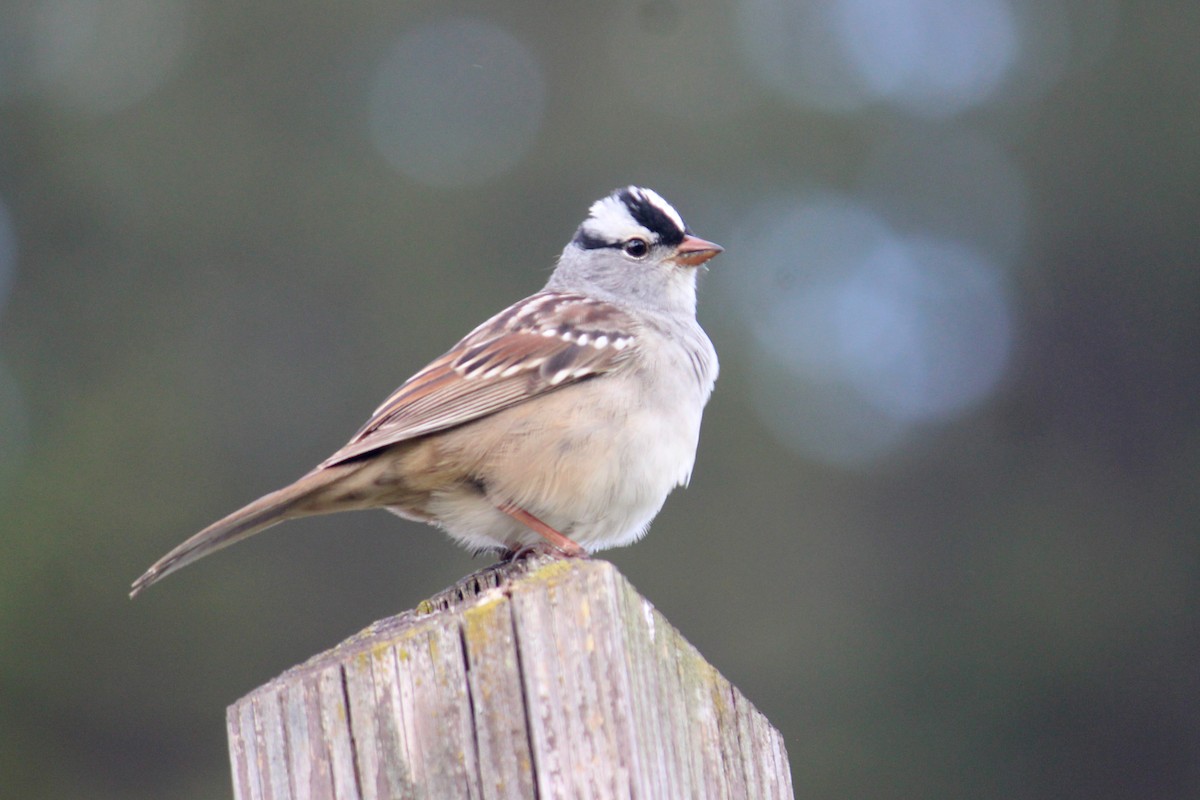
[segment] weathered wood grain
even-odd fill
[[[530,559],[479,572],[409,612],[382,621],[250,693],[228,709],[227,722],[235,797],[239,800],[378,800],[464,798],[470,800],[654,798],[792,798],[787,752],[777,731],[607,561]]]

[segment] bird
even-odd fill
[[[629,544],[642,537],[672,490],[689,482],[695,460],[702,415],[720,370],[715,349],[696,319],[697,272],[724,248],[693,234],[678,212],[654,190],[630,185],[596,201],[563,250],[545,287],[488,319],[395,390],[342,448],[290,485],[266,495],[201,530],[163,556],[132,584],[131,597],[192,562],[281,522],[306,516],[379,508],[438,527],[458,543],[475,552],[495,551],[509,558],[532,551],[563,557],[583,557],[600,550]]]

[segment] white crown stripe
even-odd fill
[[[686,226],[681,216],[667,201],[654,191],[649,189],[642,189],[630,186],[629,189],[632,193],[640,195],[644,199],[658,208],[673,221],[681,232],[686,230]]]
[[[656,240],[660,233],[648,230],[635,219],[623,198],[631,198],[638,204],[652,207],[666,218],[682,235],[686,230],[686,225],[678,211],[660,195],[652,190],[633,186],[629,186],[591,204],[588,217],[581,226],[581,230],[594,240],[615,244],[634,236],[649,236]]]

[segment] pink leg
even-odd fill
[[[497,505],[498,509],[512,517],[543,537],[551,545],[567,557],[585,557],[589,554],[585,549],[564,535],[548,525],[524,509],[511,504]]]

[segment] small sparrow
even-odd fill
[[[718,356],[695,317],[697,269],[723,249],[692,234],[677,211],[655,192],[630,185],[596,202],[562,253],[546,287],[489,319],[397,389],[347,444],[298,481],[257,500],[192,536],[160,559],[132,584],[131,597],[160,579],[210,553],[284,521],[305,516],[378,508],[437,526],[467,548],[513,554],[532,548],[578,556],[640,539],[674,487],[688,483],[693,468],[702,414],[718,373]]]

